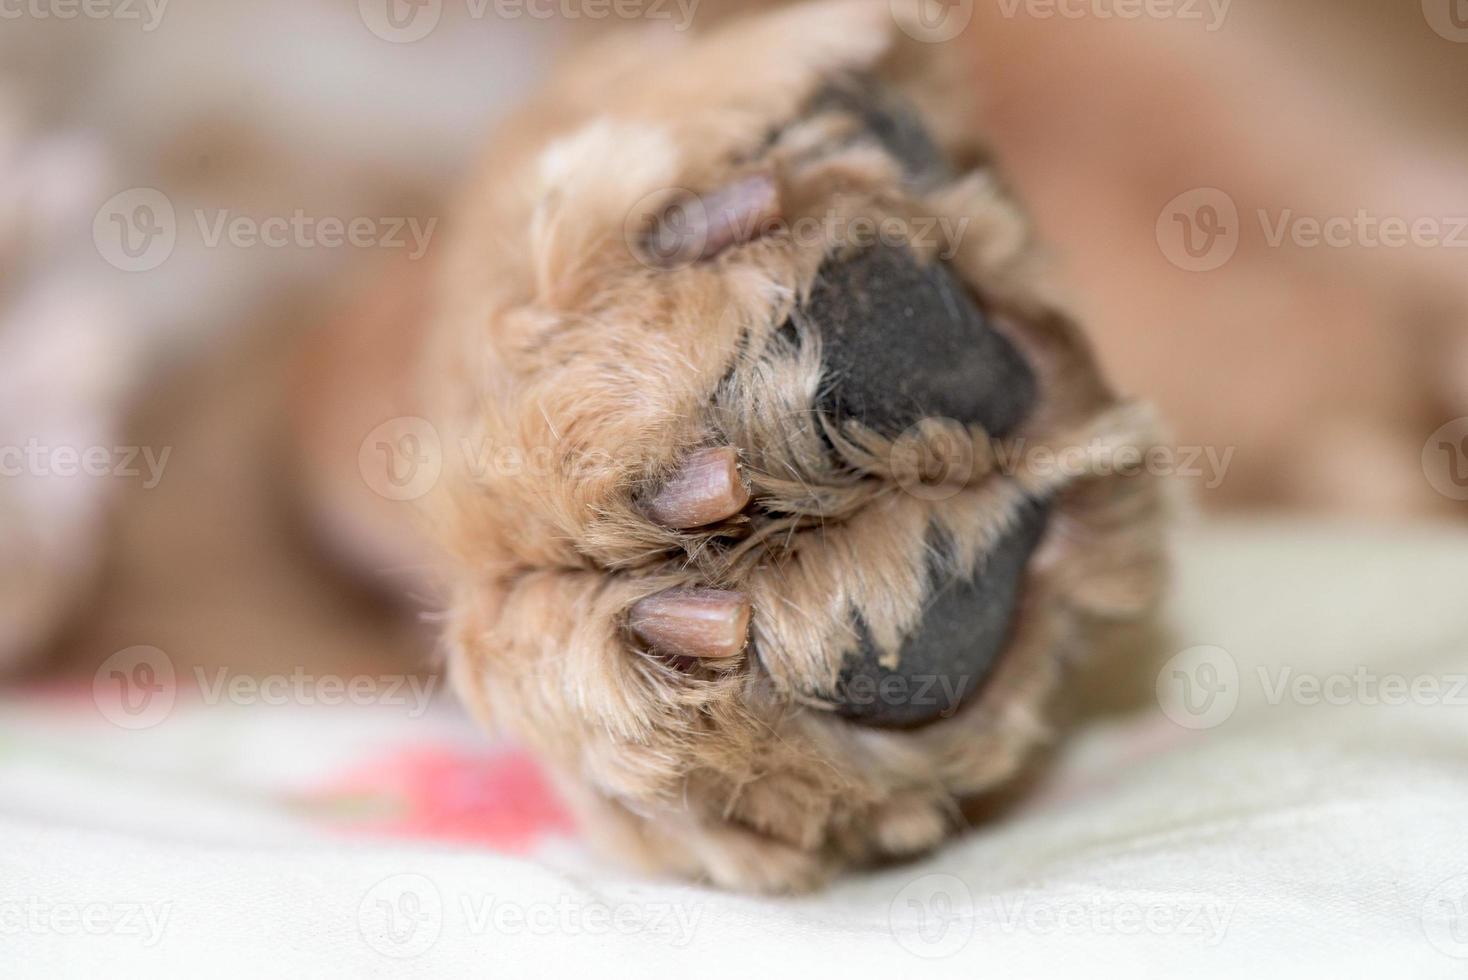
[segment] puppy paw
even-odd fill
[[[548,134],[541,114],[512,125],[467,215],[441,302],[435,370],[442,430],[465,451],[440,482],[439,539],[457,558],[448,642],[460,688],[488,719],[526,738],[596,812],[631,824],[645,862],[735,887],[780,891],[813,887],[839,866],[921,853],[959,826],[962,801],[1007,782],[1052,732],[1050,708],[1067,668],[1112,624],[1147,614],[1160,570],[1159,506],[1153,481],[1105,465],[1151,438],[1147,416],[1110,393],[1079,334],[1047,293],[1020,217],[950,105],[950,61],[903,48],[884,3],[799,7],[693,40],[643,71],[598,73],[593,59],[551,94],[566,128]]]

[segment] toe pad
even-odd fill
[[[1009,641],[1025,568],[1045,528],[1049,507],[1031,503],[1020,512],[1012,528],[995,545],[972,578],[937,578],[918,626],[903,640],[893,667],[862,627],[860,647],[850,655],[838,678],[836,712],[862,724],[883,727],[914,727],[951,715],[984,685]]]
[[[895,435],[922,418],[939,416],[982,427],[993,437],[1005,437],[1027,417],[1036,401],[1037,385],[1033,372],[1006,337],[997,332],[961,281],[941,262],[922,263],[908,248],[879,244],[848,256],[833,256],[823,264],[807,301],[796,316],[797,326],[820,337],[825,374],[820,407],[839,420],[854,419],[878,431]]]

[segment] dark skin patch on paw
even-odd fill
[[[991,437],[1002,438],[1014,431],[1031,412],[1038,394],[1034,372],[1007,338],[998,332],[960,279],[943,262],[923,262],[906,247],[882,244],[848,255],[835,255],[823,262],[807,302],[793,316],[799,330],[820,336],[825,370],[819,407],[839,423],[851,418],[892,437],[923,418],[945,417],[983,428]]]
[[[857,119],[862,136],[875,142],[902,166],[910,181],[917,185],[929,185],[951,178],[951,170],[915,107],[895,90],[868,77],[857,76],[833,83],[821,91],[811,102],[806,114],[813,116],[831,112],[843,113]]]
[[[864,625],[859,624],[861,643],[849,656],[839,675],[833,707],[839,715],[859,724],[887,728],[912,728],[949,717],[980,691],[1008,646],[1026,566],[1044,531],[1049,515],[1049,504],[1030,503],[1020,511],[1012,528],[1000,539],[970,580],[953,577],[936,579],[918,627],[904,639],[893,667],[883,666],[884,654],[873,642]]]

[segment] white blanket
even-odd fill
[[[971,833],[922,863],[844,879],[815,897],[770,901],[625,876],[584,855],[524,760],[483,741],[443,698],[427,711],[408,699],[369,707],[175,704],[164,723],[132,732],[99,717],[89,691],[12,691],[0,705],[0,976],[525,976],[910,976],[920,970],[961,977],[1464,976],[1468,968],[1468,533],[1452,529],[1373,530],[1252,523],[1208,527],[1183,536],[1176,607],[1179,658],[1161,672],[1159,708],[1128,723],[1093,728],[1071,744],[1047,790],[1003,822]],[[415,763],[385,776],[370,764],[407,745],[423,747]],[[401,804],[389,814],[372,810],[389,797]]]

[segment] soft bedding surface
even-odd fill
[[[371,698],[346,697],[308,675],[226,695],[214,676],[179,678],[179,695],[147,717],[119,713],[104,691],[49,686],[7,691],[0,703],[0,974],[25,976],[294,975],[308,976],[749,975],[1158,976],[1464,976],[1468,961],[1468,533],[1447,528],[1370,528],[1257,522],[1206,525],[1180,537],[1175,653],[1158,677],[1158,704],[1130,719],[1093,725],[1066,748],[1057,772],[1025,806],[919,863],[844,879],[818,896],[773,901],[627,876],[592,859],[530,759],[482,737],[442,692],[368,680]],[[132,678],[146,651],[120,666]]]

